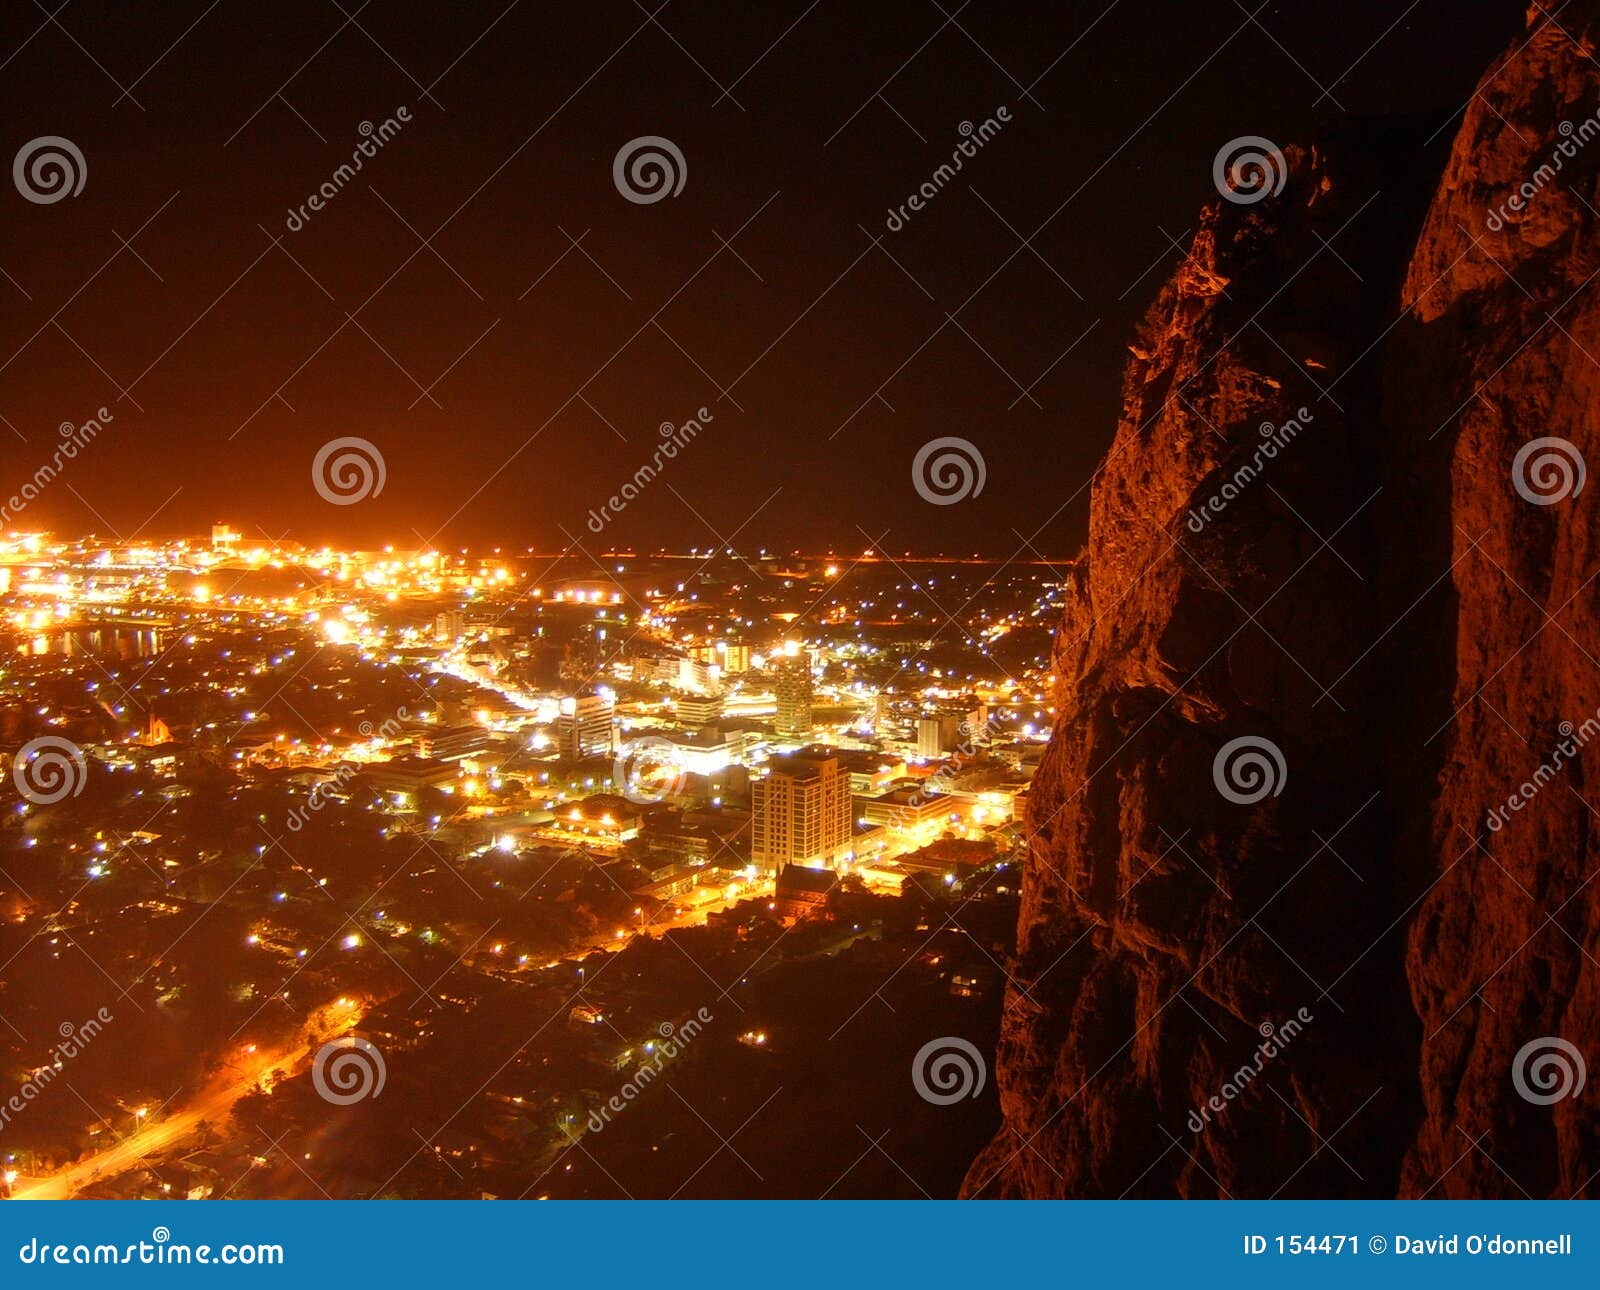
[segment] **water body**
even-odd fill
[[[21,639],[21,653],[35,657],[46,656],[75,657],[92,656],[121,659],[153,657],[160,653],[162,631],[154,628],[116,627],[68,627],[25,636]]]

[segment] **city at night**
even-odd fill
[[[848,1281],[992,1276],[995,1258],[1154,1282],[1228,1272],[1334,1285],[1440,1275],[1483,1286],[1600,1269],[1600,1109],[1589,1066],[1600,1058],[1600,536],[1586,462],[1600,452],[1600,2],[1143,0],[525,4],[330,0],[24,0],[0,15],[1,149],[12,158],[0,232],[0,1201],[0,1234],[0,1259],[41,1280],[301,1275],[349,1260],[371,1277],[536,1273],[585,1276],[631,1254],[673,1284],[816,1281],[779,1243],[825,1224]]]

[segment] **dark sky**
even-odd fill
[[[57,426],[108,406],[116,420],[11,527],[162,536],[229,519],[253,533],[323,542],[565,547],[564,530],[589,544],[706,545],[858,549],[887,529],[889,549],[1014,552],[1020,528],[1047,554],[1071,553],[1083,539],[1087,482],[1113,428],[1124,347],[1182,235],[1208,197],[1216,149],[1240,134],[1293,143],[1346,114],[1461,108],[1486,64],[1520,29],[1520,2],[1247,3],[1218,0],[1087,0],[1038,5],[922,0],[534,4],[212,0],[17,0],[0,16],[0,151],[7,160],[38,135],[70,138],[87,161],[83,193],[47,205],[0,193],[0,503],[55,449]],[[313,491],[310,465],[320,445],[348,434],[376,443],[388,469],[382,495],[335,507]],[[978,444],[988,472],[982,496],[935,508],[911,487],[916,449],[947,434]],[[612,182],[613,156],[640,135],[668,137],[687,159],[682,193],[650,205],[625,201]],[[660,422],[680,422],[705,405],[715,419],[598,540],[584,519],[654,452]],[[901,232],[884,220],[955,150],[962,122],[980,123],[1005,105],[1012,119]],[[362,122],[380,123],[404,105],[413,119],[298,233],[285,220],[355,151]]]

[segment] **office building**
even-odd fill
[[[703,695],[683,695],[676,700],[676,711],[679,722],[685,729],[696,730],[717,725],[723,714],[723,696],[719,693]]]
[[[809,738],[813,730],[812,715],[813,683],[809,656],[795,642],[791,642],[771,661],[776,701],[775,733],[780,740],[802,741]]]
[[[917,756],[924,759],[935,759],[947,753],[955,751],[958,745],[961,719],[953,714],[924,715],[917,720]]]
[[[556,743],[562,758],[570,760],[610,756],[613,750],[614,702],[609,694],[591,693],[561,700],[559,715],[556,722]]]
[[[765,777],[752,781],[750,788],[752,808],[752,864],[771,873],[788,864],[833,868],[852,856],[852,824],[849,779],[836,757],[791,755],[772,758]]]

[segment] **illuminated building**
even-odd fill
[[[494,742],[481,725],[464,724],[438,728],[419,729],[413,741],[419,753],[423,756],[441,761],[457,761],[489,749]]]
[[[738,675],[750,670],[750,646],[741,642],[717,641],[714,645],[700,646],[690,651],[694,658],[720,668],[723,675]]]
[[[866,823],[908,829],[945,818],[954,804],[950,797],[918,788],[899,788],[866,800],[861,805],[861,816]]]
[[[748,757],[763,743],[757,735],[746,732],[725,733],[712,725],[694,732],[668,731],[656,736],[671,744],[673,764],[686,773],[705,776],[714,775]]]
[[[826,913],[829,894],[838,886],[839,876],[833,872],[796,865],[786,865],[778,875],[775,890],[775,901],[779,917],[787,919],[797,919]]]
[[[700,658],[672,656],[644,656],[634,662],[634,679],[677,687],[695,693],[708,693],[712,688],[713,677],[710,664]]]
[[[464,629],[464,618],[460,610],[449,610],[438,613],[435,619],[435,638],[443,642],[453,643],[462,637]]]
[[[936,758],[957,748],[960,719],[953,715],[920,716],[917,723],[917,756],[926,759]]]
[[[799,756],[835,757],[848,778],[850,791],[855,796],[874,796],[886,791],[895,781],[906,777],[907,767],[904,758],[874,751],[846,749],[823,745],[813,744],[799,750]]]
[[[684,695],[677,700],[677,715],[682,725],[687,729],[696,730],[715,725],[721,720],[723,713],[723,698],[721,694],[704,695]]]
[[[810,737],[813,728],[811,707],[813,695],[812,673],[809,656],[793,641],[770,663],[775,676],[776,714],[774,729],[779,739],[804,740]]]
[[[785,864],[834,867],[852,855],[851,799],[848,778],[835,757],[790,755],[772,758],[766,777],[751,782],[752,824],[752,863],[773,872]]]
[[[561,757],[570,760],[610,756],[613,750],[614,702],[609,694],[592,693],[572,698],[562,698],[556,726],[556,741]]]
[[[227,524],[217,523],[212,526],[211,535],[211,542],[213,550],[220,553],[231,555],[235,552],[241,535]]]
[[[377,790],[409,794],[427,787],[440,788],[454,784],[458,776],[458,768],[445,762],[410,756],[368,763],[361,770]]]

